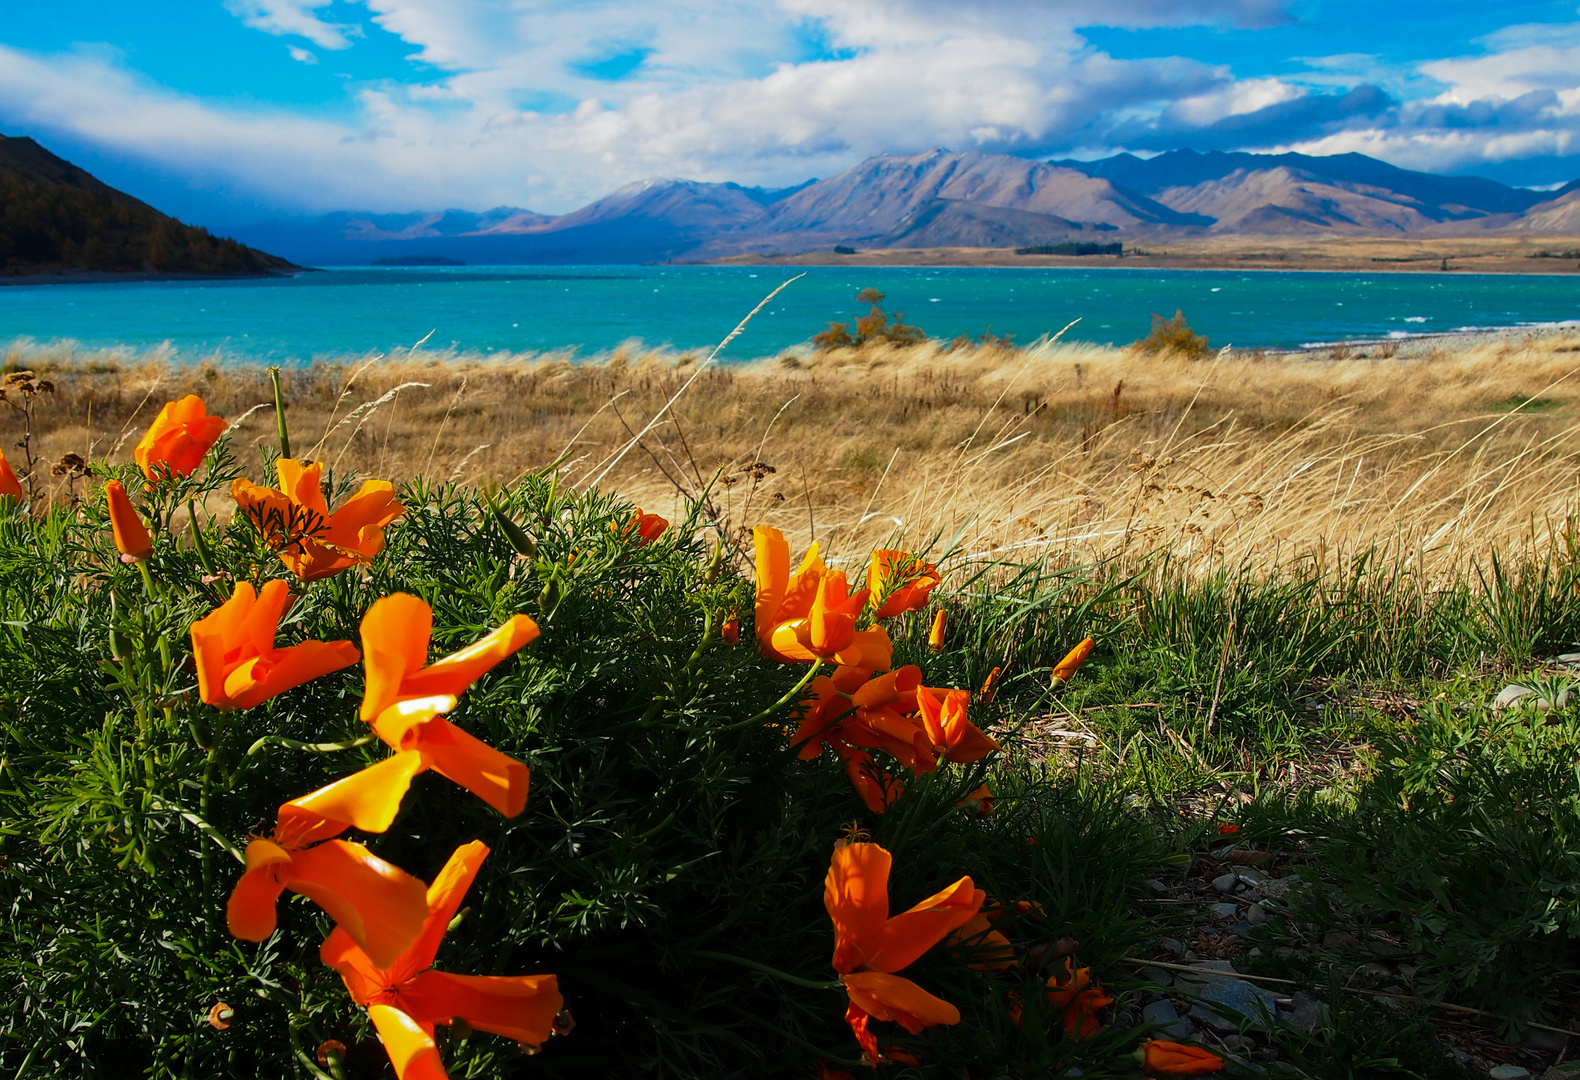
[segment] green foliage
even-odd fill
[[[1087,772],[1004,776],[996,815],[979,820],[955,805],[989,775],[985,764],[918,777],[888,816],[868,814],[835,761],[800,761],[786,746],[785,716],[756,718],[803,674],[720,639],[723,618],[752,608],[749,583],[711,568],[710,546],[688,520],[647,546],[621,534],[631,507],[607,496],[558,491],[551,477],[531,475],[487,504],[477,491],[418,481],[401,493],[408,511],[371,567],[302,587],[280,641],[351,639],[372,601],[400,589],[433,606],[437,655],[463,647],[516,612],[534,616],[543,636],[466,692],[454,721],[533,769],[528,810],[510,821],[438,775],[419,776],[389,831],[366,841],[382,857],[428,880],[457,845],[480,838],[493,850],[438,958],[440,968],[470,974],[556,973],[577,1027],[530,1060],[508,1040],[451,1035],[443,1050],[452,1075],[804,1075],[817,1057],[856,1065],[842,991],[828,989],[833,934],[820,895],[834,841],[858,825],[893,852],[895,911],[969,873],[996,897],[1038,900],[1049,914],[1033,937],[1081,936],[1099,961],[1119,957],[1140,933],[1125,898],[1164,855],[1162,840]],[[309,1074],[315,1048],[330,1038],[348,1045],[347,1076],[378,1076],[387,1067],[366,1019],[316,953],[330,926],[316,906],[286,893],[277,934],[257,946],[230,937],[223,913],[247,836],[268,833],[277,806],[385,756],[381,743],[315,752],[310,745],[355,742],[363,675],[355,668],[318,679],[249,710],[221,714],[198,702],[186,629],[230,593],[230,581],[267,579],[283,572],[239,515],[226,526],[203,520],[204,550],[170,524],[179,507],[220,487],[238,472],[221,444],[201,477],[142,494],[159,536],[148,579],[115,557],[100,501],[32,516],[13,505],[0,520],[0,900],[9,914],[0,939],[0,1070],[17,1076],[280,1077]],[[946,949],[934,949],[907,974],[963,1009],[966,1022],[915,1038],[886,1023],[883,1037],[951,1070],[1013,1060],[1101,1063],[1129,1051],[1120,1035],[1076,1046],[1041,1006],[1035,969],[1008,978],[972,972]],[[1039,1026],[1008,1024],[1005,990],[1022,989]],[[959,663],[902,645],[939,684]],[[225,1032],[207,1024],[208,1009],[223,1000],[234,1014]],[[532,534],[526,545],[501,518]]]
[[[1153,312],[1151,330],[1146,337],[1137,341],[1133,347],[1144,355],[1175,354],[1191,359],[1202,359],[1210,352],[1207,338],[1193,332],[1186,321],[1181,310],[1177,310],[1173,319],[1166,319]]]

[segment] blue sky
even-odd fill
[[[906,153],[941,146],[1056,158],[1179,148],[1368,153],[1406,167],[1490,176],[1513,184],[1550,185],[1580,177],[1580,11],[1575,0],[1505,0],[1498,4],[1435,0],[883,0],[421,0],[57,0],[49,5],[10,3],[0,24],[0,133],[30,135],[120,187],[191,220],[222,226],[283,213],[519,206],[562,213],[634,180],[664,176],[781,186],[839,171],[875,153]]]

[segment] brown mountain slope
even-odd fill
[[[1444,214],[1438,209],[1382,189],[1326,182],[1285,167],[1254,171],[1238,170],[1224,177],[1193,185],[1166,189],[1158,194],[1158,200],[1177,210],[1215,218],[1211,232],[1270,234],[1341,232],[1373,235],[1416,231],[1442,221]]]
[[[1146,224],[1203,224],[1147,198],[1124,191],[1108,181],[1068,169],[1006,155],[938,150],[907,156],[880,156],[811,186],[774,204],[761,228],[781,234],[841,232],[851,240],[877,239],[890,233],[936,198],[1052,216],[1082,223],[1127,227]]]
[[[113,188],[44,149],[30,138],[0,136],[0,278],[66,272],[253,275],[291,269],[290,263],[182,223]]]

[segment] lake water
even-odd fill
[[[587,356],[631,340],[678,349],[711,348],[792,271],[776,267],[588,267],[339,268],[281,279],[0,287],[0,341],[70,339],[89,345],[173,346],[184,358],[210,356],[290,365],[411,345],[432,332],[428,347],[488,352],[574,348]],[[722,355],[735,358],[765,357],[807,340],[832,320],[849,321],[866,310],[853,299],[859,290],[873,286],[888,295],[883,307],[938,338],[992,331],[1025,344],[1077,320],[1067,339],[1124,344],[1146,335],[1153,311],[1170,317],[1177,309],[1215,346],[1277,347],[1472,329],[1580,321],[1580,273],[1544,275],[1379,274],[1088,269],[814,267],[772,301]]]

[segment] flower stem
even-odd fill
[[[690,950],[689,955],[726,962],[752,969],[793,984],[812,989],[845,991],[844,985],[837,981],[816,981],[802,978],[750,959],[729,954],[702,950]]]
[[[793,703],[805,689],[821,669],[824,661],[820,659],[814,662],[800,681],[775,702],[757,714],[745,720],[728,725],[720,730],[731,731],[764,723],[781,709]]]

